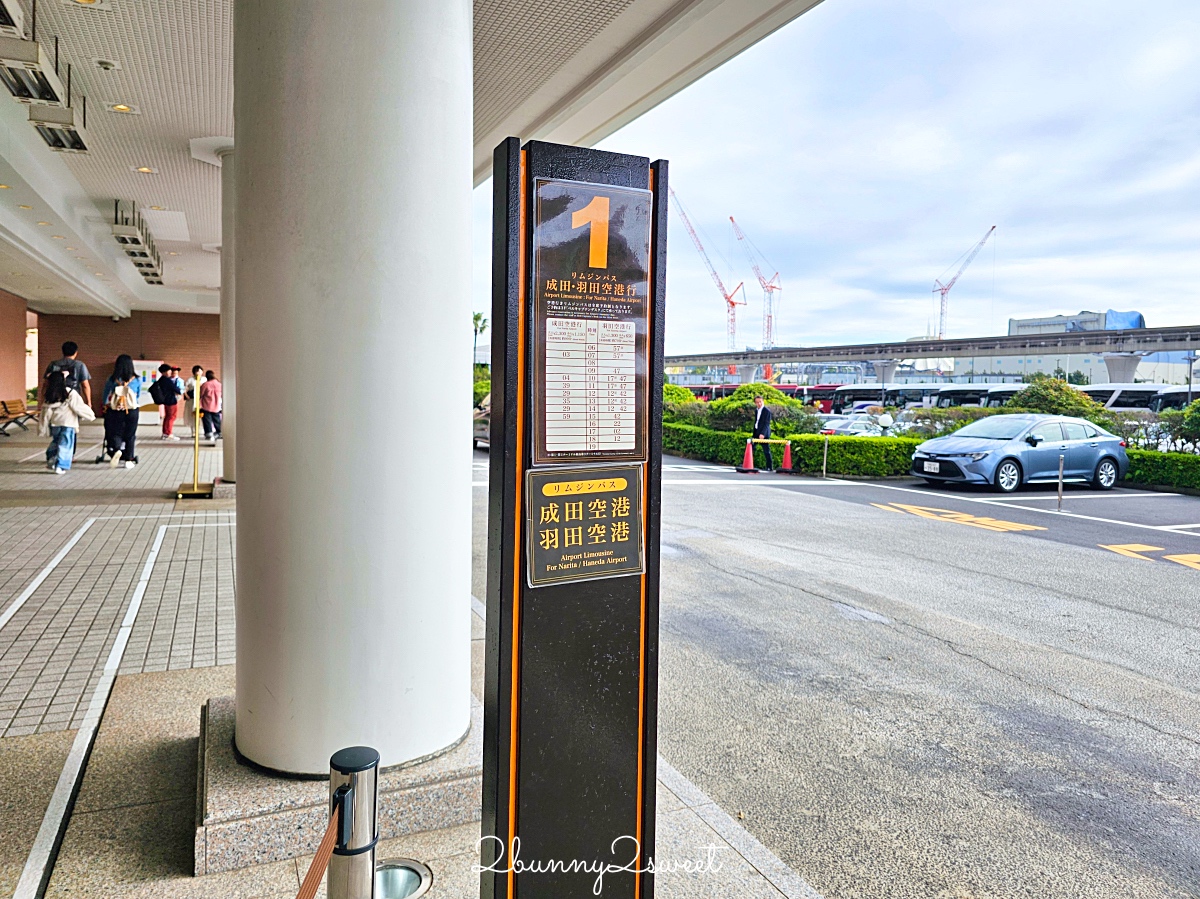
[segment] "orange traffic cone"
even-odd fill
[[[755,464],[751,439],[747,439],[743,462],[742,466],[736,468],[736,471],[742,473],[758,473]]]
[[[790,472],[792,469],[792,458],[790,442],[786,442],[784,451],[782,468],[781,470]]]

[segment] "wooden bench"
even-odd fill
[[[25,431],[29,430],[26,421],[37,421],[37,412],[29,409],[24,399],[0,401],[0,433],[8,437],[7,430],[10,426],[15,424]]]

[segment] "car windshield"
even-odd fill
[[[1029,425],[1029,419],[1018,419],[1005,416],[998,416],[979,420],[960,429],[953,434],[957,437],[970,437],[988,439],[1008,440],[1013,439],[1020,435]]]

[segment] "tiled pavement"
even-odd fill
[[[74,469],[64,476],[52,475],[42,465],[43,440],[27,433],[0,440],[0,737],[9,751],[0,755],[0,893],[7,894],[37,852],[30,848],[74,730],[80,727],[138,585],[145,582],[116,680],[117,708],[106,712],[46,895],[291,897],[302,874],[301,859],[200,878],[190,877],[199,703],[206,697],[231,690],[234,655],[234,518],[230,502],[175,503],[173,486],[191,478],[191,446],[145,439],[139,444],[140,465],[132,471],[93,464],[101,429],[84,428]],[[820,899],[803,882],[673,769],[659,765],[659,850],[687,859],[710,845],[721,853],[721,875],[659,875],[658,893],[668,899],[715,894],[759,899]],[[433,899],[477,896],[473,826],[399,840],[387,850],[424,857],[438,873]],[[220,471],[220,448],[201,449],[201,480],[211,480]],[[123,710],[119,697],[140,692],[147,694]],[[475,462],[472,480],[486,481],[486,466]],[[482,625],[474,622],[475,643],[482,644]]]
[[[100,428],[84,428],[74,468],[65,475],[54,475],[43,466],[44,439],[18,431],[0,443],[0,653],[0,738],[78,728],[158,529],[167,528],[124,659],[120,674],[233,663],[233,540],[231,511],[177,513],[171,486],[192,478],[192,447],[146,439],[139,443],[140,466],[132,470],[93,464]],[[220,448],[201,448],[201,479],[210,479],[220,471]],[[99,494],[104,504],[76,504]],[[53,564],[73,538],[75,543]]]

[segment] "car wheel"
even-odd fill
[[[1095,489],[1102,490],[1111,490],[1117,481],[1118,475],[1118,470],[1114,460],[1107,458],[1103,458],[1098,464],[1092,480],[1092,485]]]
[[[995,477],[995,486],[1001,493],[1012,493],[1021,485],[1022,475],[1020,466],[1015,460],[1009,459],[1002,462],[997,469]]]

